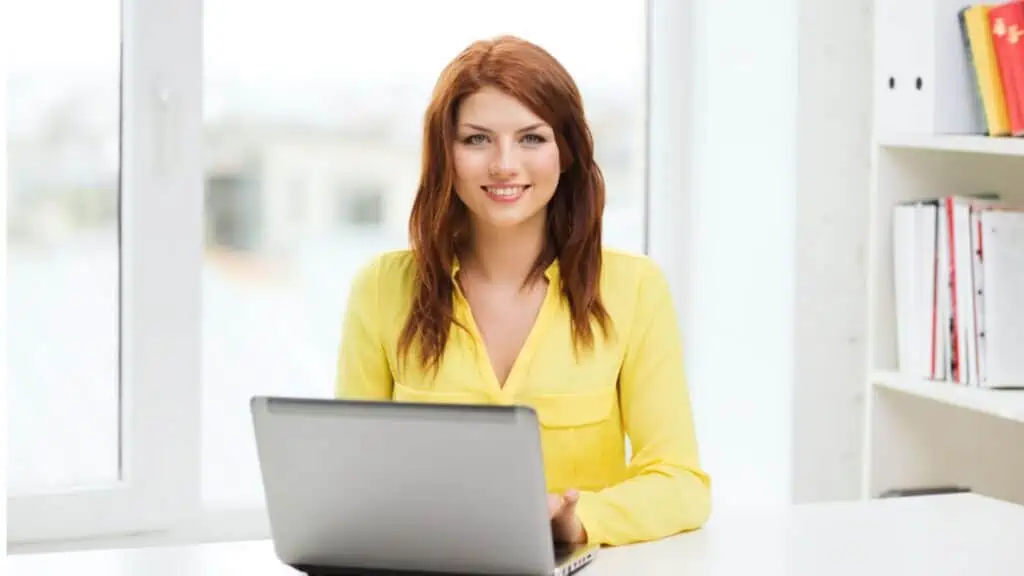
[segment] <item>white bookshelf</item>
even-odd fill
[[[864,408],[864,457],[862,497],[875,498],[888,490],[941,486],[962,486],[982,494],[1024,504],[1024,390],[975,388],[949,382],[907,377],[899,372],[892,251],[891,210],[895,204],[909,200],[994,191],[1009,199],[1024,201],[1024,139],[930,134],[925,124],[917,132],[905,128],[891,132],[876,118],[869,211],[868,294],[868,361]],[[1024,386],[1024,382],[1005,384]]]
[[[863,407],[862,498],[875,498],[890,490],[958,486],[992,497],[1024,504],[1024,389],[989,389],[912,377],[899,371],[893,264],[892,209],[898,202],[995,191],[1008,200],[1024,203],[1024,138],[994,138],[972,134],[973,76],[963,60],[963,47],[956,15],[964,3],[953,0],[923,0],[907,11],[907,0],[876,0],[874,4],[874,37],[873,114],[867,262],[867,360]],[[1006,382],[1006,386],[1024,386],[1024,382]]]
[[[888,490],[938,486],[963,486],[979,493],[1024,504],[1024,390],[975,388],[948,382],[907,377],[898,372],[895,305],[892,263],[891,207],[902,201],[994,190],[1006,197],[1024,202],[1024,139],[995,139],[979,136],[952,136],[920,134],[887,135],[878,126],[873,153],[869,241],[868,362],[865,403],[863,497],[876,497]]]
[[[883,149],[894,150],[904,150],[939,151],[965,153],[984,154],[999,156],[1024,157],[1024,138],[991,138],[983,136],[963,135],[938,135],[904,134],[895,136],[884,135],[879,137],[878,145]]]
[[[1018,391],[990,390],[974,388],[943,381],[936,381],[905,376],[897,372],[877,371],[872,378],[872,385],[877,388],[900,392],[904,394],[993,417],[1017,423],[1024,424],[1024,392]]]

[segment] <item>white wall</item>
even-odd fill
[[[793,403],[793,496],[796,501],[851,499],[859,496],[863,391],[866,377],[867,269],[866,254],[869,187],[873,60],[872,0],[825,1],[800,0],[798,166],[796,196],[796,297],[798,304],[794,338],[795,372]]]
[[[753,506],[787,501],[791,470],[790,438],[793,359],[794,196],[796,156],[797,53],[795,0],[757,2],[750,0],[697,0],[695,14],[694,84],[691,188],[695,226],[692,233],[694,252],[690,277],[692,296],[690,315],[689,362],[706,464],[716,479],[715,492],[719,506]]]
[[[750,0],[695,0],[685,8],[654,2],[655,42],[679,42],[679,53],[692,55],[687,62],[653,70],[652,94],[653,140],[664,148],[651,150],[654,219],[651,232],[651,253],[666,265],[682,306],[689,374],[704,462],[712,475],[717,508],[774,506],[796,501],[857,497],[858,468],[859,398],[863,380],[865,284],[861,254],[865,236],[868,175],[870,0],[839,3],[795,0],[767,3]],[[693,35],[684,41],[659,38],[658,16],[689,19]],[[691,137],[664,150],[670,130],[682,130]],[[667,95],[690,114],[677,117]]]

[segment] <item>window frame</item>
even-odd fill
[[[119,199],[120,279],[119,361],[121,481],[106,485],[8,497],[8,546],[166,529],[195,517],[198,513],[200,352],[199,288],[202,194],[200,152],[194,144],[201,133],[201,42],[181,42],[182,38],[202,40],[201,0],[123,0],[121,7],[121,155]]]
[[[204,185],[201,146],[203,135],[203,0],[123,0],[122,197],[122,427],[127,483],[105,491],[8,498],[10,553],[117,546],[179,544],[213,541],[269,538],[270,532],[265,508],[204,509],[201,494],[201,299]],[[683,322],[688,293],[689,227],[678,223],[689,218],[690,62],[692,51],[692,2],[647,0],[646,117],[641,140],[644,148],[644,250],[663,266],[671,282]]]

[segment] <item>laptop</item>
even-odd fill
[[[546,486],[536,412],[526,406],[458,405],[256,396],[250,401],[255,437],[275,553],[281,562],[311,576],[354,574],[457,574],[569,576],[593,562],[598,545],[560,546],[553,542],[546,497]]]

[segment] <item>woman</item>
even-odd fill
[[[409,224],[412,249],[381,254],[354,279],[344,324],[338,371],[338,395],[345,398],[429,402],[528,404],[538,412],[554,536],[561,541],[617,545],[655,539],[702,526],[710,512],[710,479],[700,467],[674,309],[666,279],[650,259],[601,247],[601,223],[605,191],[576,85],[560,64],[541,48],[512,36],[471,44],[443,70],[426,113],[422,173]],[[630,438],[633,455],[627,465],[624,434]]]

